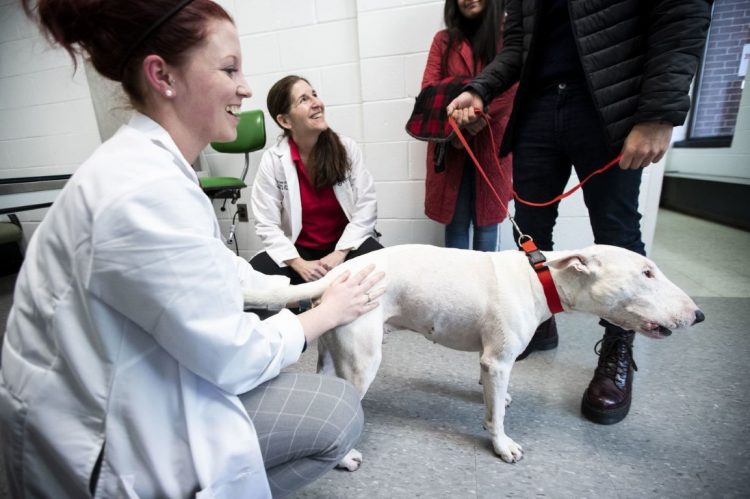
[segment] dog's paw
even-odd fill
[[[505,406],[506,408],[510,406],[512,402],[512,398],[510,394],[511,393],[506,392],[505,399]]]
[[[351,472],[356,471],[362,465],[363,457],[361,453],[355,449],[351,449],[347,454],[335,467],[339,469],[344,469]]]
[[[496,454],[504,461],[508,463],[514,463],[520,461],[523,457],[523,451],[521,446],[505,435],[493,439],[493,446]]]

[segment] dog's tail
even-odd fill
[[[280,288],[264,289],[248,289],[244,290],[244,302],[246,307],[257,307],[273,305],[281,306],[302,300],[314,299],[320,297],[338,273],[334,272],[330,272],[319,280],[298,285],[292,285]]]

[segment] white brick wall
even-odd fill
[[[326,103],[329,123],[338,132],[352,137],[360,143],[368,166],[375,179],[378,192],[379,227],[384,245],[418,242],[442,245],[444,228],[423,215],[425,160],[425,145],[410,138],[403,130],[420,84],[426,56],[434,33],[442,27],[443,0],[220,0],[221,4],[235,17],[243,52],[245,73],[254,95],[244,103],[244,109],[264,108],[267,91],[276,80],[292,72],[308,78]],[[0,177],[43,175],[72,172],[100,142],[88,81],[82,67],[74,75],[68,54],[58,49],[49,49],[15,0],[0,0]],[[554,237],[559,248],[579,247],[593,241],[580,192],[562,202]],[[650,245],[661,183],[660,167],[647,169],[641,196],[645,240]],[[242,168],[242,157],[206,151],[206,161],[213,175],[239,175]],[[242,256],[250,257],[261,247],[250,223],[240,223],[237,234]],[[22,213],[29,234],[42,215],[42,211]],[[501,248],[514,247],[508,222],[501,229]],[[267,116],[268,146],[274,143],[280,131]],[[262,152],[252,153],[248,184],[252,181]],[[233,208],[221,213],[216,202],[218,217],[226,231]],[[240,202],[249,203],[249,188]]]
[[[97,127],[85,74],[82,67],[74,74],[72,63],[66,51],[51,48],[38,31],[36,26],[26,18],[19,1],[1,0],[0,5],[0,177],[40,176],[72,173],[78,165],[84,161],[100,143]],[[26,239],[32,234],[46,210],[34,210],[17,214],[23,223]]]
[[[358,141],[364,147],[366,141],[363,127],[360,59],[357,32],[358,28],[356,4],[354,0],[240,0],[226,6],[235,17],[242,47],[244,70],[254,96],[245,102],[244,109],[266,109],[267,93],[273,83],[287,74],[297,74],[308,79],[326,104],[328,122],[333,129]],[[208,151],[206,157],[212,173],[220,175],[240,175],[243,159]],[[241,255],[248,258],[262,248],[254,233],[252,221],[238,225],[237,238]],[[274,144],[281,131],[267,114],[266,119],[267,147]],[[251,167],[246,180],[250,184],[260,162],[261,152],[251,154]],[[216,211],[226,233],[233,211],[231,207],[225,212]],[[249,203],[250,189],[246,189],[239,203]]]

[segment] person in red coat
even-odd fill
[[[488,130],[483,130],[484,122],[467,128],[465,133],[473,150],[503,202],[499,203],[457,139],[445,146],[446,150],[442,163],[436,167],[435,162],[436,149],[441,146],[433,142],[428,144],[426,181],[425,214],[430,218],[445,225],[445,246],[484,251],[496,251],[498,241],[498,225],[507,215],[507,204],[512,197],[512,155],[501,158],[502,175],[497,169],[494,157],[502,140],[511,111],[516,90],[514,86],[490,102],[488,112],[495,145]],[[444,10],[445,29],[436,33],[432,42],[422,80],[422,89],[458,78],[471,78],[480,73],[487,63],[492,61],[502,44],[503,0],[446,0]],[[473,225],[473,241],[470,247],[470,230]]]

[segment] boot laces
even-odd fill
[[[594,351],[600,358],[597,369],[601,374],[613,380],[620,385],[624,385],[627,378],[630,364],[635,372],[638,370],[633,355],[631,343],[625,339],[620,337],[604,337],[595,344]]]

